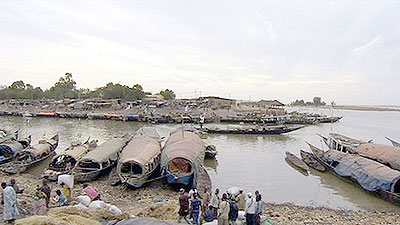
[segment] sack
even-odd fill
[[[89,206],[89,209],[107,209],[107,206],[106,205],[103,201],[97,200],[93,201],[92,201]]]
[[[109,210],[113,212],[117,215],[123,214],[122,213],[122,212],[119,208],[114,205],[111,205],[109,209]]]
[[[76,197],[77,200],[82,204],[87,207],[89,207],[89,206],[91,202],[91,198],[89,196],[84,195]]]
[[[246,219],[246,215],[245,217],[246,214],[245,211],[239,211],[238,214],[238,219],[241,220],[245,220]]]
[[[240,189],[237,187],[232,187],[228,189],[227,192],[233,196],[235,196],[235,198],[238,194],[239,196]]]
[[[71,189],[73,189],[74,181],[74,176],[72,175],[67,174],[63,174],[58,176],[58,182],[57,182],[60,186],[62,182],[63,183]]]
[[[75,207],[79,209],[86,210],[89,208],[81,203],[78,204],[73,207]]]

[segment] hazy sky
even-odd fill
[[[174,89],[179,97],[191,97],[197,93],[242,99],[278,99],[287,103],[295,99],[311,100],[315,96],[320,96],[327,102],[334,100],[339,104],[400,104],[400,1],[353,0],[337,1],[312,0],[294,1],[244,1],[229,0],[225,1],[211,0],[191,1],[187,0],[131,1],[22,1],[1,0],[0,5],[0,84],[9,85],[16,80],[22,80],[33,85],[48,88],[66,72],[71,72],[79,87],[92,88],[102,86],[108,82],[118,82],[131,86],[137,83],[142,84],[145,90],[156,92],[166,88]]]

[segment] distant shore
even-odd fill
[[[355,105],[337,105],[333,107],[333,109],[347,110],[364,111],[383,111],[400,112],[400,106],[373,106]],[[288,106],[291,107],[298,107],[311,108],[315,108],[315,106]],[[332,109],[332,107],[330,106],[320,106],[316,108],[331,109]]]

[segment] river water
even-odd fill
[[[268,202],[281,203],[287,202],[307,206],[321,206],[339,209],[390,211],[400,212],[400,208],[365,192],[356,186],[340,179],[328,173],[313,172],[307,177],[287,164],[285,160],[285,151],[289,151],[299,156],[299,149],[308,150],[305,140],[319,147],[324,147],[316,133],[327,135],[330,131],[340,133],[362,140],[372,140],[377,143],[391,144],[383,137],[387,136],[400,141],[400,112],[381,112],[344,110],[300,109],[288,108],[289,111],[296,110],[345,116],[340,122],[332,124],[323,124],[308,126],[288,134],[280,135],[208,135],[209,140],[216,146],[219,152],[215,160],[206,160],[205,164],[213,182],[213,188],[217,187],[223,190],[236,186],[252,192],[258,189],[263,195],[263,199]],[[12,129],[20,128],[22,135],[32,134],[33,144],[44,135],[49,136],[56,133],[60,134],[60,142],[57,152],[61,151],[68,147],[73,140],[89,138],[98,139],[100,144],[111,137],[133,132],[148,124],[135,122],[125,122],[102,120],[87,120],[52,118],[33,118],[29,120],[18,117],[0,117],[1,128]],[[155,125],[161,135],[167,138],[170,131],[181,126],[178,125]],[[28,171],[38,176],[47,165],[48,161]]]

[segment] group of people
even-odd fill
[[[5,222],[12,223],[16,218],[19,214],[17,193],[18,194],[23,192],[23,189],[20,189],[15,180],[16,179],[12,179],[9,184],[5,183],[5,182],[1,184],[3,190],[2,194],[3,214],[3,219]],[[33,206],[32,213],[39,215],[44,215],[47,211],[49,207],[51,196],[51,188],[46,180],[43,180],[42,186],[37,185],[36,190],[33,197]],[[65,184],[61,183],[61,188],[56,190],[56,198],[54,198],[55,203],[56,201],[56,206],[66,206],[71,200],[71,188]],[[82,192],[93,200],[100,200],[100,195],[96,189],[89,184],[84,184]]]
[[[263,205],[261,194],[257,190],[255,193],[255,197],[253,197],[252,193],[244,194],[241,188],[238,193],[225,192],[220,195],[220,190],[217,188],[212,194],[206,187],[202,197],[196,189],[191,189],[188,193],[183,187],[180,191],[179,202],[180,206],[179,211],[179,218],[178,222],[180,222],[184,219],[187,223],[199,225],[202,219],[207,222],[210,222],[216,219],[218,220],[218,225],[230,225],[235,224],[239,215],[239,211],[244,211],[247,225],[257,225],[261,224],[261,217]]]

